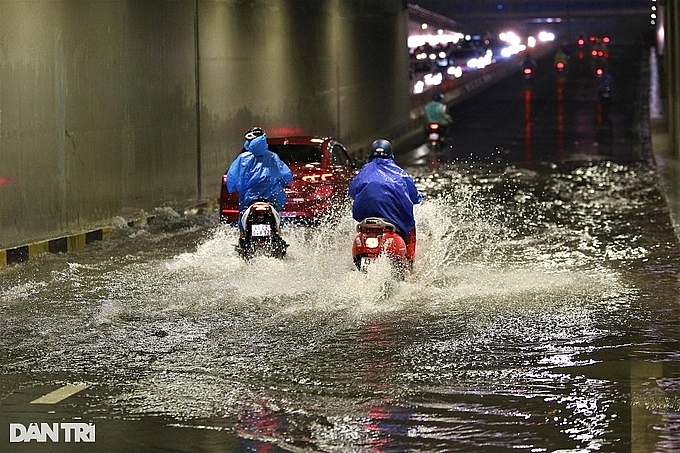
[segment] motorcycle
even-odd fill
[[[284,258],[288,245],[282,238],[280,228],[280,215],[272,204],[267,201],[255,201],[246,209],[242,217],[241,222],[244,228],[239,239],[236,249],[239,255],[247,261],[257,256],[264,256],[278,258]]]
[[[598,93],[600,101],[605,102],[611,101],[613,87],[612,78],[608,72],[604,71],[600,75],[597,82],[598,86]]]
[[[443,131],[444,126],[440,124],[432,122],[427,125],[426,130],[427,141],[428,145],[431,149],[435,150],[443,148],[445,141]]]
[[[407,248],[404,240],[400,235],[396,226],[384,218],[370,217],[361,221],[356,227],[356,234],[352,247],[352,253],[354,264],[358,270],[366,272],[369,266],[381,256],[387,256],[391,264],[394,276],[400,280],[404,279],[406,271],[411,269],[411,264],[407,257]]]
[[[536,62],[532,58],[526,57],[523,61],[521,65],[522,74],[524,79],[528,81],[533,78],[536,67]]]
[[[562,61],[558,61],[555,65],[555,69],[559,76],[565,73],[566,69],[566,63]]]
[[[599,96],[601,101],[606,102],[611,100],[612,92],[612,90],[610,86],[604,86],[599,89]]]

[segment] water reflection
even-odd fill
[[[533,127],[532,106],[532,90],[530,87],[526,87],[524,91],[524,140],[525,144],[524,155],[524,165],[531,166],[534,164],[533,159],[533,135],[532,131]]]
[[[561,78],[556,81],[556,94],[557,108],[556,121],[557,139],[556,143],[557,153],[556,157],[557,161],[561,161],[564,157],[565,153],[565,125],[564,102],[564,88],[565,82],[563,78]]]

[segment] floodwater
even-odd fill
[[[106,439],[107,420],[129,425],[128,433],[153,422],[163,426],[153,435],[140,434],[137,443],[97,445],[105,451],[286,451],[371,452],[384,451],[671,452],[680,450],[680,314],[678,310],[680,253],[654,168],[646,164],[605,162],[539,166],[529,169],[498,162],[453,163],[436,168],[409,167],[426,199],[417,209],[418,253],[414,272],[403,282],[391,281],[386,263],[377,263],[366,275],[353,270],[350,255],[354,223],[347,212],[338,221],[313,228],[286,226],[289,254],[284,260],[261,258],[247,264],[235,254],[236,230],[218,223],[215,211],[186,216],[159,209],[152,224],[131,228],[122,223],[110,237],[75,254],[50,254],[0,273],[0,343],[1,397],[6,400],[20,387],[84,382],[92,387],[78,416],[98,424],[98,439]],[[163,440],[179,430],[196,441],[192,446],[168,448]]]

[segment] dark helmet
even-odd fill
[[[433,100],[436,102],[442,102],[444,98],[443,95],[438,93],[433,96]]]
[[[376,157],[383,158],[389,158],[393,157],[393,152],[391,143],[385,139],[378,139],[373,142],[371,146],[371,150],[369,156],[369,161]]]
[[[266,135],[264,130],[260,127],[254,127],[250,129],[245,133],[244,138],[249,141],[261,136]]]

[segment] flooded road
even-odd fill
[[[678,290],[677,276],[680,255],[654,170],[645,165],[607,163],[532,171],[509,165],[451,165],[436,172],[411,168],[428,199],[418,208],[419,250],[414,273],[404,282],[389,282],[389,269],[378,266],[366,275],[353,270],[349,251],[354,223],[347,214],[336,224],[310,229],[288,226],[289,254],[283,261],[265,258],[246,265],[235,253],[236,231],[218,223],[214,211],[185,218],[165,209],[146,227],[116,229],[112,236],[80,253],[47,256],[3,271],[0,293],[3,422],[42,422],[73,417],[95,423],[100,449],[137,452],[150,448],[190,451],[270,450],[365,451],[677,451],[676,422],[680,392]],[[90,384],[71,404],[26,412],[22,394],[72,383]],[[126,432],[125,438],[107,438],[107,429]],[[182,442],[166,432],[182,431]]]
[[[288,225],[284,233],[291,246],[285,260],[262,258],[246,264],[235,254],[236,229],[218,223],[216,211],[185,216],[168,209],[159,209],[150,224],[131,228],[122,220],[110,236],[75,254],[50,254],[0,271],[0,424],[7,430],[56,423],[88,423],[96,426],[96,442],[44,441],[12,442],[2,439],[1,451],[322,451],[333,452],[420,451],[493,452],[672,452],[680,450],[680,376],[679,249],[654,165],[632,157],[630,136],[615,141],[618,158],[555,159],[547,141],[532,145],[532,161],[526,164],[522,124],[501,134],[509,148],[519,143],[519,158],[507,153],[503,159],[451,159],[434,166],[408,165],[426,199],[416,210],[419,243],[414,271],[404,282],[391,281],[387,263],[379,263],[365,274],[353,270],[350,251],[355,226],[347,206],[336,221],[310,228]],[[73,384],[88,387],[52,405],[31,403],[37,398]],[[584,154],[583,137],[572,153]]]

